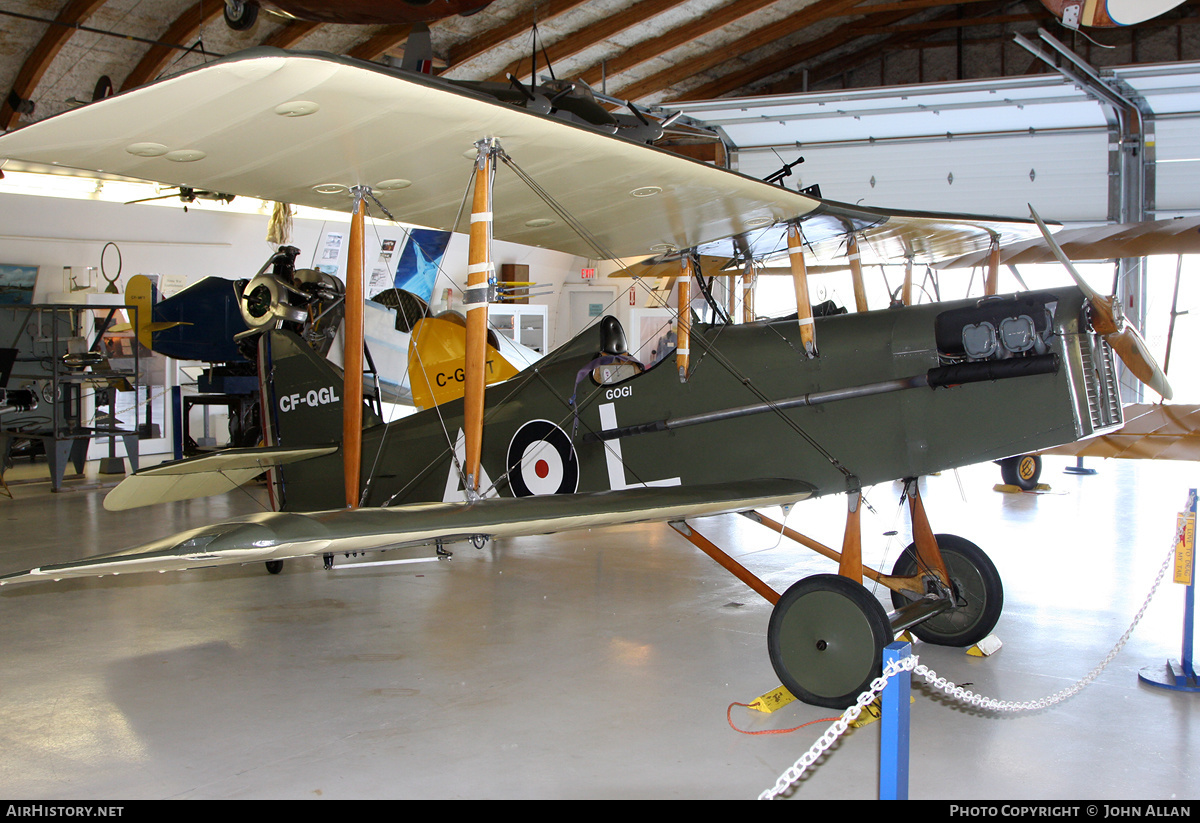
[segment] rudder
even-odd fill
[[[293,332],[281,329],[264,332],[259,342],[258,361],[264,438],[267,446],[303,447],[341,444],[343,419],[343,374]],[[276,510],[306,511],[339,508],[344,505],[342,484],[330,480],[342,476],[341,453],[272,470],[272,490]],[[381,424],[381,419],[369,405],[364,404],[363,421],[364,428]]]

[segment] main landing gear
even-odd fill
[[[780,595],[683,523],[672,523],[673,527],[775,605],[766,632],[771,664],[785,687],[797,698],[814,705],[840,709],[850,706],[880,673],[883,648],[900,632],[909,629],[921,640],[938,645],[971,646],[988,636],[998,620],[1003,606],[1003,589],[995,565],[976,544],[954,535],[934,535],[928,523],[915,478],[905,482],[915,540],[898,559],[889,575],[862,566],[859,518],[860,496],[852,492],[842,552],[835,551],[753,511],[746,516],[840,563],[838,574],[820,574],[801,579]],[[871,591],[862,584],[865,577],[889,589],[894,610],[889,614]]]
[[[1042,461],[1040,455],[1026,454],[1003,459],[997,462],[1001,470],[1002,482],[1007,485],[1015,486],[1023,491],[1032,491],[1037,487],[1042,469]]]

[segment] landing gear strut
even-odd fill
[[[938,534],[935,539],[949,574],[951,607],[911,627],[916,638],[933,644],[964,647],[976,644],[990,633],[997,623],[1003,607],[1003,590],[999,574],[991,560],[977,545],[961,537],[950,534]],[[918,576],[925,581],[927,588],[936,589],[940,582],[935,576],[921,570],[913,546],[909,546],[895,564],[892,571],[893,577],[906,578]],[[899,610],[919,599],[912,591],[893,591],[891,595],[893,606]]]
[[[799,580],[781,595],[684,523],[671,523],[672,527],[774,605],[767,632],[768,650],[776,674],[793,695],[807,703],[832,708],[847,708],[880,672],[883,648],[901,631],[908,629],[928,643],[969,647],[986,637],[997,623],[1003,604],[1003,592],[997,569],[978,546],[956,535],[933,535],[915,478],[905,482],[914,538],[888,575],[862,565],[859,518],[861,499],[857,491],[850,493],[845,535],[840,553],[756,512],[744,512],[747,517],[839,563],[838,574],[819,574]],[[894,611],[889,614],[872,591],[861,585],[864,577],[890,590]]]

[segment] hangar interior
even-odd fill
[[[6,796],[46,799],[457,798],[753,798],[769,788],[822,734],[839,711],[795,702],[767,714],[742,706],[779,686],[764,642],[772,605],[660,522],[451,544],[452,560],[425,547],[351,560],[291,559],[269,576],[260,562],[159,575],[133,574],[4,587],[0,605],[8,639],[0,681],[6,737],[0,783]],[[1199,402],[1196,319],[1200,199],[1200,3],[1165,4],[1156,18],[1120,28],[1066,29],[1041,2],[613,1],[496,0],[428,23],[435,73],[454,80],[529,79],[531,32],[556,78],[584,78],[601,98],[662,115],[678,112],[715,130],[728,167],[758,180],[786,167],[785,188],[819,187],[823,199],[883,208],[1026,217],[1031,204],[1066,233],[1164,221],[1191,228],[1160,250],[1131,257],[1079,258],[1078,268],[1099,293],[1114,293],[1168,372],[1177,405]],[[1151,687],[1138,674],[1181,656],[1186,588],[1170,580],[1176,518],[1196,480],[1194,460],[1044,457],[1039,491],[1001,492],[999,469],[990,460],[920,479],[934,532],[962,534],[987,550],[1005,582],[998,651],[985,657],[917,640],[912,651],[941,677],[996,700],[1052,702],[1019,713],[979,710],[915,680],[909,793],[913,799],[1192,800],[1198,795],[1194,693]],[[0,180],[0,268],[7,280],[32,276],[18,305],[66,304],[100,312],[124,303],[132,275],[151,275],[162,298],[209,277],[246,281],[265,271],[279,244],[266,241],[273,205],[247,197],[182,200],[174,187],[7,162]],[[148,83],[256,45],[326,52],[398,66],[415,23],[329,23],[279,17],[266,7],[246,29],[228,23],[234,4],[164,0],[6,3],[0,81],[10,92],[0,113],[5,134],[107,97]],[[273,506],[265,485],[129,511],[106,511],[102,500],[132,466],[125,438],[95,437],[82,473],[59,483],[31,440],[5,468],[3,574],[103,553]],[[529,281],[527,303],[491,307],[494,325],[544,355],[615,315],[642,360],[657,359],[673,315],[641,281],[606,259],[496,240],[493,259]],[[126,426],[133,414],[140,467],[174,459],[181,427],[171,397],[196,397],[200,363],[144,353],[140,393],[112,401]],[[733,513],[703,520],[704,533],[776,592],[837,565]],[[794,800],[878,798],[880,723],[845,733],[786,794]],[[777,254],[748,275],[712,278],[714,299],[736,324],[797,313],[791,273]],[[897,481],[864,489],[864,562],[885,569],[915,539]],[[347,213],[295,207],[288,237],[300,264],[342,277],[349,264]],[[978,255],[914,269],[916,303],[983,296],[985,260]],[[450,235],[428,302],[432,313],[466,309],[468,238]],[[845,525],[845,497],[833,493],[778,513],[792,527],[836,547]],[[373,216],[365,236],[367,271],[389,281],[413,227]],[[1060,264],[1015,257],[1000,270],[1002,294],[1069,284]],[[844,263],[810,260],[810,294],[854,311],[853,283]],[[186,423],[201,449],[233,445],[232,412],[197,403]],[[903,259],[864,271],[870,309],[886,310],[906,276]],[[1157,403],[1158,395],[1124,373],[1122,402]],[[385,406],[388,419],[412,412],[402,403]],[[13,327],[24,308],[0,306]]]

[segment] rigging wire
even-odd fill
[[[714,344],[730,321],[727,313],[712,339],[697,334],[693,339],[693,345],[698,345],[702,353],[697,366],[708,353],[762,402],[773,409],[783,422],[849,480],[853,474],[759,389]],[[495,156],[541,199],[595,252],[598,259],[616,259],[603,242],[551,195],[502,149],[497,149]],[[580,400],[574,402],[562,396],[536,365],[517,382],[509,396],[523,389],[534,379],[540,380],[546,388],[567,410],[559,421],[564,426],[573,416],[578,420],[579,409],[586,407],[605,387],[598,384]],[[448,452],[462,480],[463,467],[457,457],[456,442],[452,441],[442,411],[436,411],[448,447],[388,498],[383,505],[393,504],[438,465]],[[647,285],[641,277],[635,275],[632,280],[663,308],[670,309],[665,298]],[[507,481],[511,472],[517,467],[514,463],[493,481],[484,494],[494,491]],[[461,221],[470,188],[468,184],[453,226]],[[614,446],[601,440],[614,457],[618,456]],[[620,298],[615,296],[603,310],[607,312]],[[625,470],[637,478],[637,473],[622,460]],[[777,329],[772,329],[782,340],[789,340]],[[383,446],[381,439],[376,465]],[[705,286],[701,276],[697,276],[698,282]],[[623,270],[630,271],[629,266],[622,265]],[[439,263],[439,275],[444,273]],[[585,429],[592,430],[585,422]]]
[[[846,478],[850,480],[854,476],[841,462],[804,430],[783,410],[754,385],[750,378],[743,373],[714,346],[700,334],[693,335],[692,342],[708,353],[712,354],[717,361],[763,403],[769,406],[783,422],[804,440]],[[504,151],[500,149],[498,153],[501,160],[516,172],[519,178],[524,182],[577,232],[582,239],[596,250],[600,259],[614,259],[615,255],[606,251],[601,241],[577,220],[543,188],[539,185]]]

